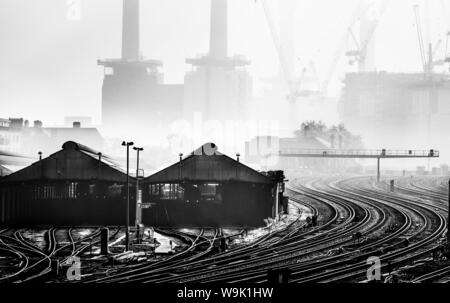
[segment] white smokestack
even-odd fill
[[[139,18],[139,0],[123,0],[123,12],[122,35],[122,59],[127,60],[138,60],[139,58]]]
[[[227,0],[211,0],[211,10],[210,33],[210,56],[214,58],[223,58],[227,57],[228,49],[228,43],[227,12]]]

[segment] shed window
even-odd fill
[[[219,183],[206,183],[205,184],[201,184],[200,189],[200,193],[201,199],[207,201],[211,201],[222,202],[222,189]]]
[[[121,196],[122,192],[122,189],[123,185],[120,185],[115,184],[108,186],[108,196],[111,197],[117,197]]]
[[[154,184],[150,185],[150,192],[151,196],[156,197],[158,197],[163,200],[171,200],[184,199],[184,193],[185,191],[183,186],[179,184],[173,184],[167,183],[165,184]]]
[[[89,187],[89,195],[91,195],[91,196],[96,194],[96,184],[90,184]]]
[[[75,199],[77,196],[77,187],[78,183],[76,182],[71,182],[68,184],[67,191],[67,195],[69,199]]]
[[[149,186],[149,191],[151,196],[159,196],[160,194],[160,184],[152,184],[150,185]]]
[[[35,184],[32,188],[32,199],[35,200],[46,200],[57,199],[59,198],[56,186],[53,184]]]

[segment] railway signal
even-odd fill
[[[141,216],[141,210],[140,208],[142,200],[141,198],[139,186],[139,178],[140,180],[139,171],[140,171],[139,166],[139,158],[140,152],[144,150],[145,149],[141,148],[134,146],[133,148],[137,153],[137,157],[136,176],[136,214],[135,223],[136,229],[138,232]]]

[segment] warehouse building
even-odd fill
[[[22,169],[5,177],[0,180],[0,225],[23,226],[50,225],[63,226],[124,225],[126,220],[126,175],[112,159],[87,147],[72,141],[64,143],[61,150]],[[134,203],[130,203],[130,222],[134,222],[135,212]],[[132,202],[135,198],[135,190],[130,189]]]
[[[140,181],[142,208],[142,223],[147,226],[170,227],[253,227],[266,225],[268,219],[287,209],[287,200],[283,198],[283,185],[284,175],[282,171],[260,173],[219,152],[215,144],[207,143],[172,165]],[[42,225],[65,226],[82,226],[125,225],[127,193],[126,188],[126,173],[109,157],[73,141],[64,142],[61,150],[22,169],[0,179],[0,225],[28,227]],[[130,212],[129,222],[135,222],[136,210],[136,183],[133,177],[130,181]]]
[[[207,143],[172,165],[142,180],[143,200],[142,220],[145,225],[179,227],[246,227],[264,226],[266,218],[272,218],[283,209],[282,186],[284,176],[282,171],[266,173],[260,173],[219,152],[215,143]]]

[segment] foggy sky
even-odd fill
[[[96,65],[97,58],[115,58],[120,56],[121,22],[121,0],[82,0],[81,21],[71,21],[66,19],[67,5],[64,0],[0,0],[0,117],[23,117],[31,120],[42,119],[46,125],[62,123],[64,116],[84,115],[93,117],[96,124],[100,120],[102,68]],[[189,68],[184,58],[207,52],[209,35],[209,0],[141,0],[141,49],[145,57],[163,60],[166,83],[182,83],[184,72]],[[313,57],[319,74],[325,71],[337,46],[337,41],[347,25],[356,0],[335,1],[331,0],[299,1],[295,21],[295,36],[296,56],[300,65]],[[229,54],[237,53],[246,55],[253,63],[249,69],[255,80],[258,89],[258,78],[276,74],[279,69],[277,55],[261,5],[253,0],[229,0]],[[397,72],[419,71],[421,67],[416,29],[414,23],[413,4],[420,3],[425,13],[424,1],[396,0],[391,2],[377,30],[376,39],[376,69]],[[439,34],[444,38],[445,26],[439,0],[430,0],[432,41],[436,41]],[[342,57],[332,84],[333,94],[338,94],[340,81],[344,72],[356,69],[346,64],[346,59]],[[272,8],[276,9],[276,1],[268,0]],[[422,18],[423,31],[427,31]]]

